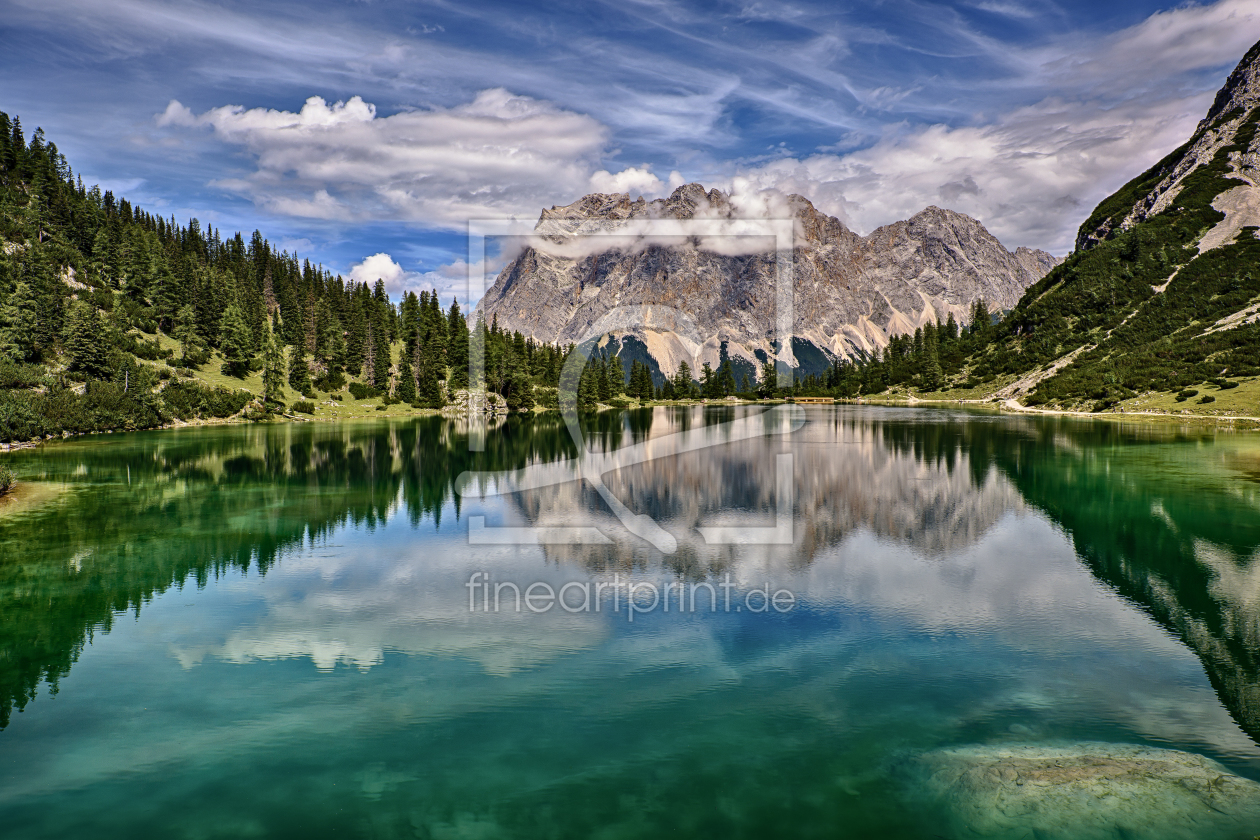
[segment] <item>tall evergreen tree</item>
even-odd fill
[[[378,310],[374,317],[373,332],[375,345],[373,358],[372,381],[374,386],[384,391],[388,391],[392,364],[392,356],[390,344],[390,333],[388,321],[383,311]]]
[[[410,354],[404,351],[401,355],[398,367],[398,377],[394,393],[395,398],[407,403],[417,403],[417,388],[415,374]]]
[[[290,387],[299,393],[306,395],[312,393],[313,389],[308,365],[304,349],[300,344],[289,347],[288,374],[288,382]]]
[[[225,360],[222,371],[226,375],[243,378],[247,375],[253,362],[253,336],[248,323],[238,305],[232,302],[224,312],[221,327],[220,348]]]
[[[270,409],[283,409],[285,370],[284,356],[271,322],[264,322],[263,375],[264,403]]]
[[[38,302],[35,291],[31,284],[24,280],[19,280],[14,291],[0,311],[0,352],[14,361],[32,361],[38,356],[39,350],[37,339]]]
[[[761,375],[758,385],[758,394],[763,398],[769,398],[773,397],[777,389],[777,370],[774,360],[769,358],[762,364]]]
[[[465,319],[461,313],[456,300],[451,306],[447,316],[448,352],[448,363],[450,370],[449,388],[455,389],[468,387],[469,339],[469,333]]]
[[[109,369],[107,360],[108,348],[105,338],[105,328],[97,311],[91,304],[81,300],[72,302],[69,311],[64,336],[64,345],[69,361],[69,370],[83,373],[91,377],[104,377]]]

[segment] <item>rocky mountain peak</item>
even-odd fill
[[[1219,91],[1212,106],[1186,145],[1176,150],[1098,205],[1079,230],[1076,245],[1077,251],[1086,250],[1109,238],[1173,207],[1191,175],[1205,166],[1211,166],[1218,155],[1225,156],[1215,164],[1226,180],[1255,186],[1260,175],[1260,139],[1255,132],[1260,103],[1260,46],[1260,41],[1250,49]]]
[[[641,357],[657,375],[672,375],[685,360],[694,372],[707,361],[716,369],[723,346],[737,367],[755,377],[762,361],[771,356],[814,373],[837,357],[860,357],[885,347],[890,337],[951,316],[965,324],[975,300],[983,297],[993,311],[1007,309],[1058,260],[1043,252],[1025,249],[1010,253],[978,220],[935,206],[862,237],[800,195],[737,197],[695,183],[679,186],[669,197],[651,201],[614,194],[595,194],[541,212],[538,232],[551,239],[558,234],[634,230],[635,219],[734,219],[758,217],[795,218],[793,347],[779,348],[775,297],[776,257],[772,249],[718,253],[703,243],[669,245],[642,243],[576,256],[542,246],[527,248],[504,269],[478,306],[482,317],[541,341],[566,343],[608,333],[635,340]]]
[[[1216,97],[1204,120],[1199,125],[1200,131],[1213,123],[1223,116],[1237,110],[1248,111],[1260,104],[1260,42],[1256,43],[1243,58],[1228,78]]]

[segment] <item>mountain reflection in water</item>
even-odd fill
[[[1223,704],[1253,740],[1260,736],[1260,605],[1258,445],[1243,434],[1061,419],[859,407],[809,408],[807,425],[795,434],[724,443],[723,424],[761,408],[699,407],[600,413],[582,420],[586,445],[606,452],[690,429],[712,430],[713,448],[634,464],[603,476],[608,488],[635,513],[650,515],[678,539],[678,551],[666,556],[624,529],[588,485],[576,481],[512,494],[490,514],[498,525],[596,524],[611,540],[607,545],[543,546],[547,562],[581,575],[646,570],[695,581],[730,573],[742,581],[789,575],[806,599],[888,600],[929,626],[964,628],[1017,620],[1090,621],[1072,612],[1072,594],[1026,569],[981,568],[953,562],[1008,516],[1042,515],[1069,537],[1079,559],[1094,577],[1157,620],[1199,656]],[[468,451],[469,425],[445,418],[360,423],[216,427],[92,438],[14,455],[13,462],[29,489],[48,491],[42,503],[0,509],[0,727],[34,698],[41,681],[55,689],[96,634],[173,586],[197,585],[235,570],[267,570],[349,528],[367,530],[401,515],[417,530],[459,532],[468,506],[488,503],[453,493],[453,480],[464,471],[517,470],[576,457],[575,447],[559,415],[509,419],[487,433],[485,452]],[[776,501],[775,456],[792,454],[793,542],[789,545],[708,545],[697,531],[703,525],[771,525]],[[836,559],[836,547],[859,536],[901,546],[917,557],[942,558],[930,574]],[[469,570],[501,561],[470,549],[460,561]],[[959,578],[984,573],[988,583],[962,586]],[[589,630],[578,618],[560,626],[579,633]]]

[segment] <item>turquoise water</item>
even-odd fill
[[[952,802],[926,794],[917,767],[921,756],[952,746],[1094,742],[1145,745],[1205,754],[1241,776],[1259,780],[1260,439],[1243,433],[933,410],[809,407],[799,431],[732,440],[730,423],[762,409],[661,409],[598,416],[583,430],[593,452],[641,444],[660,455],[672,434],[689,429],[712,446],[627,466],[604,476],[609,492],[634,513],[651,515],[678,543],[668,555],[628,531],[589,484],[571,482],[501,495],[453,492],[461,472],[510,470],[520,486],[528,467],[560,463],[578,451],[557,416],[511,421],[485,433],[485,452],[469,452],[469,427],[451,419],[215,427],[83,438],[8,457],[24,484],[0,513],[0,832],[5,838],[88,837],[963,837]],[[484,611],[467,584],[477,571],[496,583],[608,584],[598,610]],[[686,609],[627,611],[625,586],[729,582],[733,607]],[[790,454],[790,543],[712,545],[696,529],[718,525],[774,527],[777,457]],[[597,528],[601,544],[470,544],[470,520],[480,516],[495,540],[503,527]],[[791,592],[791,609],[765,609],[753,589]]]

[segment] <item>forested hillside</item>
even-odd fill
[[[1016,398],[1027,404],[1093,409],[1167,409],[1193,398],[1197,407],[1222,399],[1230,411],[1260,412],[1260,238],[1260,136],[1260,47],[1257,43],[1234,70],[1189,142],[1102,202],[1081,227],[1075,252],[1027,291],[1017,305],[994,326],[984,312],[959,339],[954,328],[930,325],[907,346],[904,339],[894,341],[883,353],[856,366],[834,370],[827,382],[818,384],[844,396],[885,392],[890,387],[972,396]]]
[[[407,292],[395,305],[382,286],[350,282],[291,254],[277,251],[258,231],[248,238],[156,216],[76,178],[65,158],[38,128],[27,141],[19,119],[0,112],[0,441],[26,440],[57,433],[157,427],[174,420],[239,415],[260,419],[282,411],[316,412],[315,404],[354,399],[437,408],[467,381],[470,330],[457,304],[441,310],[436,294]],[[519,407],[530,403],[536,385],[555,385],[566,351],[504,333],[493,324],[484,328],[487,385]]]

